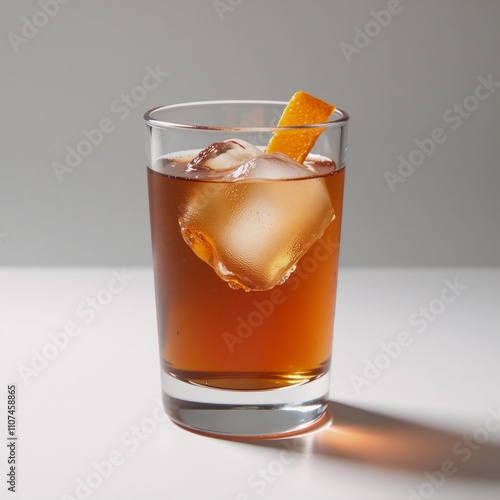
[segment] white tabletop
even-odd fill
[[[159,407],[160,393],[153,283],[150,268],[83,269],[0,269],[2,413],[7,414],[7,386],[16,384],[16,496],[7,491],[8,484],[2,480],[0,497],[31,500],[109,499],[214,499],[218,500],[273,499],[401,499],[498,500],[500,496],[500,269],[344,269],[340,271],[331,395],[334,422],[324,431],[300,439],[262,443],[234,442],[204,437],[183,430],[168,421]],[[2,478],[8,470],[7,419],[2,417]],[[111,293],[107,287],[111,279],[117,276]]]

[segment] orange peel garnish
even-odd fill
[[[294,94],[285,109],[276,127],[289,127],[316,124],[320,124],[326,122],[335,109],[334,105],[329,104],[302,91],[299,91]],[[266,153],[282,152],[299,163],[303,163],[324,128],[311,128],[305,129],[276,131],[269,143],[267,148]]]

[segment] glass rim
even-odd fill
[[[164,120],[156,119],[153,115],[165,110],[184,108],[207,105],[246,105],[255,104],[272,105],[285,107],[289,102],[283,101],[253,100],[215,100],[211,101],[201,101],[181,103],[169,105],[159,106],[146,111],[143,116],[144,122],[149,126],[162,129],[184,129],[214,131],[261,132],[272,132],[278,130],[291,130],[323,128],[336,128],[347,124],[349,120],[349,116],[347,112],[341,109],[336,108],[332,115],[332,119],[322,123],[317,123],[304,125],[281,127],[274,126],[258,127],[237,127],[200,125],[177,123]]]

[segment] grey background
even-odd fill
[[[399,11],[384,28],[374,25],[372,12],[387,8],[389,1],[266,0],[73,0],[54,8],[54,0],[24,1],[2,0],[0,22],[1,89],[0,156],[0,265],[139,265],[151,263],[143,138],[142,113],[153,106],[184,101],[228,98],[286,100],[299,88],[347,109],[351,117],[341,263],[345,265],[375,266],[500,265],[499,243],[500,185],[500,88],[494,92],[455,130],[443,119],[447,110],[474,94],[480,76],[500,82],[500,1],[494,0],[400,0]],[[429,138],[436,126],[444,130],[448,138],[392,192],[384,177],[385,171],[397,172],[399,154],[407,158],[416,147],[414,140]],[[51,164],[65,162],[66,147],[75,147],[84,137],[81,130],[94,128],[107,117],[114,127],[79,165],[59,181]],[[141,83],[149,65],[169,75],[125,116],[111,105]],[[346,59],[340,44],[355,45],[354,36],[370,22],[371,42]],[[13,39],[22,34],[25,18],[43,25],[15,49]],[[51,17],[40,15],[41,4],[52,4]]]

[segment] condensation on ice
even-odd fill
[[[323,178],[313,177],[310,170],[281,154],[268,155],[260,153],[241,164],[224,171],[224,179],[232,182],[201,183],[195,189],[182,210],[179,221],[183,238],[196,255],[211,265],[217,274],[232,287],[252,291],[268,290],[281,283],[290,275],[299,260],[305,253],[321,236],[335,216],[327,188]]]

